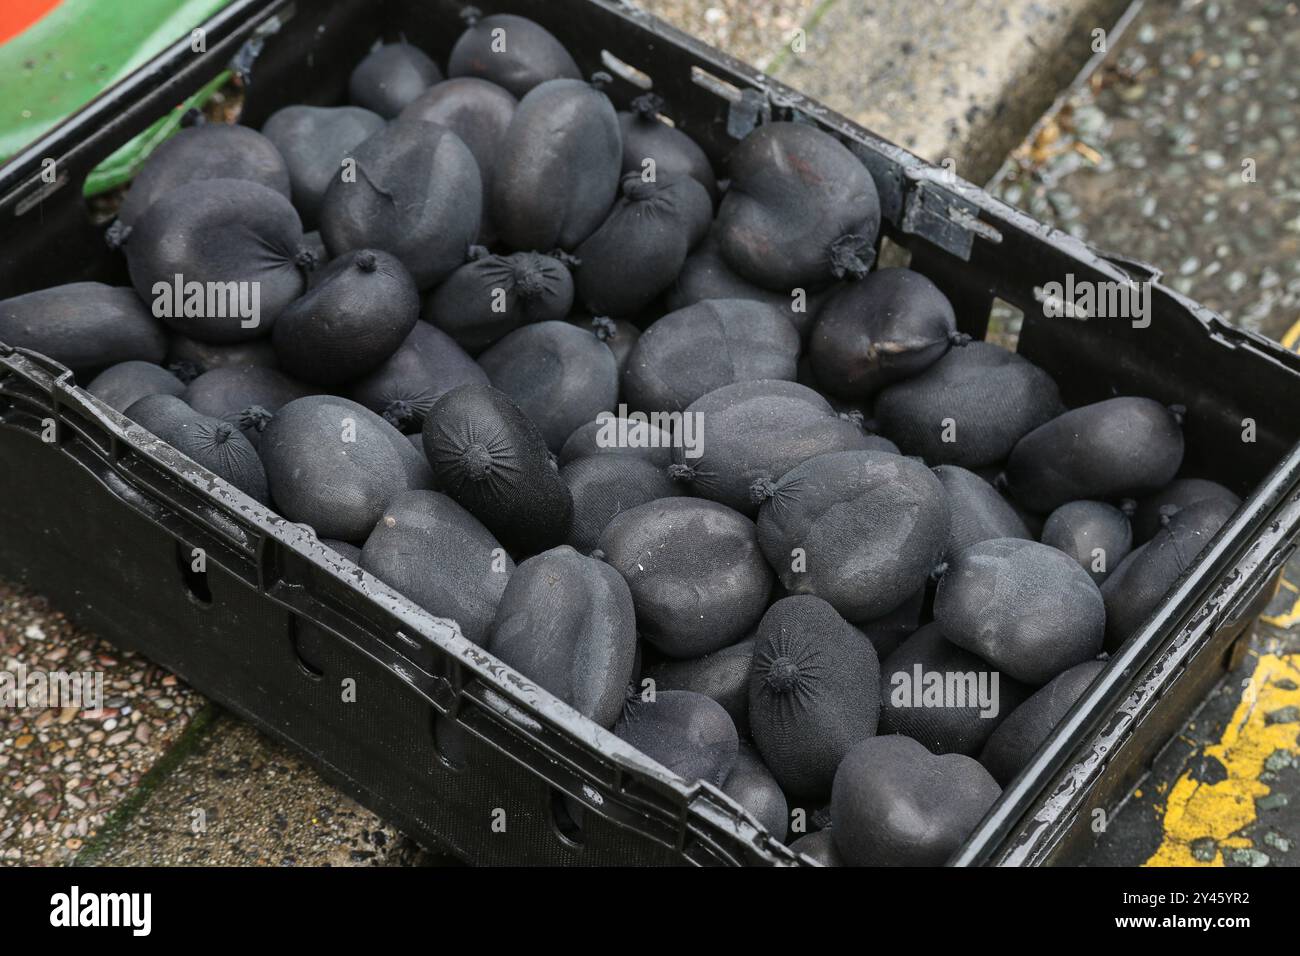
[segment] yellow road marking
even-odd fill
[[[1162,843],[1144,866],[1223,866],[1223,849],[1250,847],[1250,840],[1240,832],[1256,821],[1256,800],[1268,795],[1271,788],[1259,779],[1269,756],[1278,750],[1297,751],[1297,723],[1267,723],[1266,716],[1286,707],[1300,707],[1300,653],[1262,655],[1236,709],[1219,742],[1204,748],[1204,755],[1217,759],[1226,770],[1226,778],[1216,784],[1198,782],[1187,771],[1178,779],[1170,793],[1165,810]],[[1214,839],[1220,851],[1210,863],[1197,860],[1191,853],[1192,842],[1208,837]]]
[[[1294,350],[1298,342],[1300,342],[1300,320],[1297,320],[1287,331],[1282,337],[1280,342],[1285,348]]]
[[[1295,597],[1289,610],[1281,614],[1269,616],[1261,616],[1261,620],[1270,625],[1284,629],[1289,628],[1300,621],[1300,588],[1283,577],[1280,582],[1281,588],[1291,592]]]

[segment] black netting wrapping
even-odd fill
[[[555,79],[536,86],[523,97],[500,147],[489,204],[494,225],[502,241],[512,249],[546,251],[560,248],[570,252],[599,227],[615,202],[621,176],[622,146],[616,113],[607,96],[594,87],[577,79]]]
[[[713,501],[684,497],[657,500],[622,512],[607,525],[598,544],[609,563],[623,574],[633,593],[640,635],[670,657],[695,658],[734,643],[751,630],[766,608],[773,576],[759,549],[756,530],[750,519]]]
[[[484,254],[484,250],[474,248],[469,261],[457,269],[426,298],[422,316],[453,338],[469,353],[476,354],[512,331],[532,323],[560,320],[567,317],[574,301],[573,280],[568,267],[553,257],[530,252],[501,255]]]
[[[902,735],[886,735],[863,741],[845,759],[835,776],[831,805],[831,833],[837,852],[849,866],[940,866],[946,863],[1001,794],[1000,786],[978,762],[961,754],[933,755],[919,743]]]
[[[432,85],[443,79],[443,74],[436,64],[419,48],[404,42],[397,42],[377,47],[357,64],[349,78],[349,99],[355,105],[374,112],[385,119],[397,117],[405,107]]]
[[[940,481],[921,462],[885,452],[863,451],[824,455],[810,459],[780,478],[757,518],[762,551],[790,594],[817,594],[849,620],[871,620],[887,614],[916,594],[940,559],[948,539],[950,519],[947,496]]]
[[[1129,518],[1121,509],[1105,502],[1093,501],[1076,501],[1060,506],[1048,516],[1040,536],[1042,543],[1055,547],[1076,560],[1100,586],[1132,549],[1133,533]]]
[[[797,287],[815,289],[838,278],[861,278],[870,266],[880,221],[879,197],[870,174],[843,144],[811,125],[789,122],[768,122],[756,128],[732,152],[727,163],[732,182],[719,208],[717,231],[721,252],[730,267],[748,281],[772,290],[784,291]]]
[[[791,850],[809,857],[823,866],[841,866],[846,865],[835,849],[830,829],[822,829],[800,837],[789,844]]]
[[[873,646],[824,600],[802,594],[775,602],[763,617],[758,629],[750,681],[749,708],[751,734],[765,762],[786,792],[800,796],[824,795],[829,791],[836,767],[854,745],[875,733],[879,716],[880,667]]]
[[[463,140],[444,127],[416,120],[396,120],[354,149],[355,176],[337,175],[328,188],[319,212],[320,232],[332,256],[359,249],[381,249],[397,256],[422,291],[435,286],[463,264],[469,248],[479,235],[483,208],[483,186],[477,163]]]
[[[152,362],[136,361],[127,361],[110,366],[93,379],[85,388],[88,392],[118,411],[123,412],[141,398],[151,395],[181,396],[186,388],[185,384],[170,371]]]
[[[267,475],[257,451],[234,425],[197,413],[178,397],[165,394],[156,394],[139,399],[128,408],[125,414],[166,443],[258,501],[269,504]]]
[[[293,105],[275,111],[262,126],[262,134],[278,149],[286,165],[291,186],[291,198],[306,228],[314,228],[326,192],[332,180],[341,173],[343,161],[355,147],[383,128],[385,118],[367,109],[353,106],[327,107]]]
[[[623,377],[624,398],[632,409],[647,412],[681,412],[709,393],[735,382],[759,380],[795,380],[800,344],[797,330],[775,306],[749,300],[729,299],[704,301],[664,316],[646,329],[633,350]]]
[[[202,342],[171,331],[169,336],[165,364],[186,382],[204,372],[217,368],[251,366],[278,367],[278,359],[269,339],[260,339],[246,342],[223,345],[216,345]]]
[[[143,302],[158,301],[155,286],[167,287],[171,308],[161,317],[166,324],[189,337],[222,345],[267,336],[277,316],[305,290],[305,267],[312,264],[303,260],[303,234],[297,213],[284,195],[249,180],[214,179],[191,183],[158,197],[131,230],[123,244],[132,283]],[[239,309],[226,294],[218,302],[209,290],[235,282]],[[196,282],[204,289],[202,306],[192,310],[189,289]],[[176,294],[177,275],[183,278],[184,289]]]
[[[564,46],[547,30],[533,21],[511,14],[499,14],[481,18],[471,13],[467,28],[453,47],[448,63],[448,74],[452,77],[474,76],[496,83],[517,97],[522,97],[540,83],[557,78],[580,79],[580,70]],[[497,38],[505,39],[504,50]]]
[[[978,468],[1004,461],[1021,437],[1065,411],[1057,386],[1048,374],[1013,352],[985,342],[973,342],[951,349],[918,375],[888,386],[878,395],[873,411],[882,433],[894,440],[905,453],[921,455],[928,463]]]
[[[687,690],[703,694],[715,700],[725,708],[741,734],[749,734],[748,707],[749,679],[752,666],[755,638],[751,636],[701,657],[685,660],[665,660],[646,669],[645,677],[654,680],[657,690]]]
[[[623,146],[623,172],[643,174],[650,168],[647,160],[652,161],[656,175],[663,176],[683,175],[692,177],[706,189],[712,202],[717,200],[719,191],[712,165],[703,150],[690,136],[660,120],[659,112],[663,107],[662,99],[654,94],[645,94],[633,100],[632,110],[618,113]]]
[[[761,499],[755,483],[774,482],[808,459],[827,453],[854,450],[897,451],[892,442],[865,432],[859,419],[835,413],[825,399],[810,388],[789,381],[761,380],[725,385],[691,404],[685,413],[696,427],[699,447],[693,449],[685,442],[678,442],[673,452],[673,475],[699,496],[714,499],[746,514],[756,515]]]
[[[434,85],[414,100],[402,111],[401,118],[435,123],[447,127],[464,141],[478,163],[483,183],[485,197],[491,195],[491,187],[502,142],[518,105],[517,98],[501,86],[482,78],[465,76],[453,78]],[[484,245],[494,242],[496,236],[486,202],[479,240]]]
[[[450,336],[427,322],[417,321],[401,346],[376,370],[349,385],[347,391],[349,397],[376,412],[404,433],[418,432],[434,403],[449,390],[464,384],[488,384],[487,374]]]
[[[1177,478],[1161,490],[1140,501],[1132,519],[1134,543],[1141,544],[1150,540],[1162,526],[1162,515],[1167,518],[1178,511],[1203,500],[1218,500],[1231,504],[1233,509],[1240,506],[1241,498],[1224,486],[1214,481],[1194,478]]]
[[[384,420],[359,404],[333,396],[310,396],[292,401],[280,408],[261,434],[260,450],[277,510],[289,520],[309,524],[320,537],[332,537],[356,543],[366,540],[390,500],[410,488],[427,487],[428,474],[410,443]]]
[[[984,659],[1015,679],[1038,688],[1066,669],[1098,655],[1106,627],[1106,608],[1096,583],[1072,558],[1043,543],[1010,538],[985,541],[950,556],[936,593],[934,615],[947,639]]]
[[[113,287],[97,282],[78,282],[44,289],[0,301],[0,340],[10,346],[30,349],[54,359],[79,374],[134,360],[157,363],[163,360],[168,345],[164,328],[143,305],[133,289],[126,287]]]
[[[249,127],[223,123],[204,123],[178,130],[154,150],[131,182],[127,195],[118,211],[118,220],[125,226],[133,227],[155,201],[175,189],[204,180],[215,179],[248,180],[273,190],[287,199],[291,193],[291,178],[285,159],[271,140]]]
[[[1145,544],[1132,551],[1113,571],[1102,588],[1106,609],[1106,650],[1114,652],[1143,624],[1184,571],[1191,567],[1200,553],[1236,509],[1236,504],[1221,498],[1208,498],[1190,505],[1169,517],[1166,524]]]
[[[582,312],[575,312],[565,320],[577,327],[594,335],[608,347],[614,356],[621,380],[631,354],[640,338],[641,330],[631,322],[625,319],[616,319],[605,316],[591,316]]]
[[[890,612],[870,619],[851,622],[868,637],[876,651],[879,659],[883,660],[890,654],[908,637],[930,619],[927,606],[930,588],[928,582],[917,589],[915,593]]]
[[[993,485],[966,469],[950,465],[942,465],[933,469],[948,495],[951,520],[950,532],[945,554],[954,554],[976,543],[995,538],[1018,538],[1031,539],[1033,536],[1014,508]]]
[[[1006,476],[1010,493],[1025,507],[1045,514],[1072,500],[1138,497],[1157,491],[1172,480],[1182,462],[1184,447],[1180,410],[1166,408],[1149,398],[1120,397],[1073,409],[1028,433],[1016,445],[1007,463]]]
[[[400,493],[389,504],[365,542],[360,566],[429,612],[455,620],[467,639],[481,646],[487,642],[494,617],[515,566],[494,536],[468,512],[442,493],[419,490]]]
[[[776,840],[784,840],[789,824],[788,803],[782,789],[757,752],[749,743],[741,742],[737,759],[723,786],[723,792],[731,797],[753,816]]]
[[[802,338],[806,337],[826,294],[803,290],[801,295],[796,289],[773,291],[749,282],[734,273],[723,259],[713,230],[688,256],[675,282],[666,292],[665,305],[669,310],[676,311],[708,299],[739,299],[762,302],[776,308],[790,320]]]
[[[712,221],[712,203],[706,189],[691,176],[661,174],[651,181],[645,181],[640,173],[629,173],[621,179],[621,194],[606,219],[576,249],[575,285],[578,299],[595,315],[632,316],[649,306],[676,278],[691,248],[705,235]]]
[[[612,353],[599,339],[565,322],[551,321],[526,326],[506,336],[482,354],[478,360],[493,386],[508,396],[540,430],[549,448],[557,453],[576,428],[615,408],[619,391],[617,363]]]
[[[396,257],[381,250],[362,250],[343,254],[327,266],[321,279],[279,315],[271,336],[282,367],[287,372],[305,381],[327,386],[341,385],[375,370],[400,347],[418,321],[420,301],[413,279]]]
[[[735,765],[739,744],[737,732],[725,710],[710,698],[688,691],[663,691],[646,701],[638,697],[629,699],[614,728],[614,734],[689,782],[704,780],[720,788]]]
[[[600,416],[580,426],[567,438],[558,455],[558,463],[563,467],[582,457],[607,454],[635,456],[652,462],[666,470],[672,461],[672,435],[646,421],[622,420],[612,415]]]
[[[978,657],[945,639],[938,624],[930,623],[909,637],[881,665],[881,711],[880,734],[895,733],[914,738],[934,754],[955,753],[976,756],[1001,722],[1030,695],[1030,690]]]
[[[1020,772],[1047,737],[1105,666],[1102,661],[1088,661],[1066,670],[1036,692],[1010,714],[994,732],[980,756],[980,761],[1004,788]]]
[[[544,438],[537,428],[506,395],[489,386],[469,384],[449,391],[431,409],[423,426],[423,445],[438,487],[462,504],[510,548],[525,553],[535,553],[565,542],[571,526],[573,507],[571,494],[550,457]]]
[[[567,544],[587,555],[597,548],[600,536],[613,518],[630,509],[655,500],[675,496],[680,492],[663,469],[643,458],[627,455],[595,455],[576,460],[561,469],[561,476],[567,484],[573,499],[573,520]]]
[[[633,669],[637,639],[635,614],[631,594],[624,579],[604,562],[583,556],[566,545],[525,560],[514,570],[498,606],[487,647],[495,656],[603,727],[611,727],[620,715]]]
[[[222,366],[203,373],[189,383],[182,395],[185,401],[198,412],[237,425],[254,446],[260,448],[260,436],[276,412],[288,402],[313,394],[315,389],[292,378],[275,368],[256,366]]]

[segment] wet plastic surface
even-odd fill
[[[80,622],[162,663],[232,710],[310,755],[330,779],[418,839],[479,863],[790,863],[797,859],[713,787],[683,783],[459,636],[453,623],[429,616],[292,525],[212,477],[93,399],[47,360],[0,348],[0,522],[11,531],[0,542],[0,573],[40,590]],[[1300,358],[1153,282],[1149,328],[1114,319],[1059,319],[1043,316],[1041,289],[1050,281],[1127,281],[1153,278],[1141,264],[1107,259],[652,18],[615,0],[515,0],[478,6],[532,16],[562,38],[586,73],[603,68],[617,74],[610,94],[624,108],[651,77],[669,115],[719,162],[757,120],[775,118],[817,123],[845,141],[870,170],[881,194],[885,233],[953,300],[962,330],[980,337],[996,298],[1025,312],[1019,351],[1054,375],[1070,405],[1137,393],[1188,406],[1186,474],[1219,480],[1248,498],[1243,507],[1007,790],[956,858],[962,864],[1069,862],[1089,841],[1090,809],[1114,806],[1206,687],[1222,675],[1229,648],[1263,606],[1300,527],[1300,428],[1286,410],[1300,397]],[[244,122],[256,126],[282,104],[339,102],[348,71],[377,37],[403,35],[442,61],[460,30],[457,3],[404,0],[382,4],[237,0],[209,22],[206,55],[180,44],[0,169],[0,296],[83,278],[123,282],[124,265],[107,251],[75,188],[96,163],[239,57],[250,74]],[[557,790],[583,805],[581,833],[556,818]],[[208,571],[197,577],[183,560],[197,546],[208,554]],[[357,680],[357,702],[340,702],[339,681]],[[61,173],[52,185],[39,176],[46,156]],[[503,833],[490,826],[494,808],[511,821]],[[1254,420],[1255,442],[1241,443],[1243,420]]]

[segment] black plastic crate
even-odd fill
[[[81,624],[168,667],[209,696],[309,756],[337,785],[423,842],[479,863],[624,864],[675,863],[780,864],[798,859],[708,784],[686,784],[460,637],[454,623],[428,615],[319,544],[312,535],[229,488],[77,388],[70,373],[45,358],[0,346],[0,573],[42,592]],[[780,118],[815,123],[843,140],[872,172],[882,199],[885,235],[952,298],[963,330],[980,338],[996,298],[1024,311],[1018,350],[1054,375],[1071,405],[1134,393],[1188,406],[1186,473],[1220,480],[1248,499],[1146,625],[1120,652],[969,839],[956,861],[965,864],[1074,862],[1092,839],[1093,810],[1115,807],[1224,668],[1230,649],[1266,603],[1300,528],[1300,430],[1288,411],[1300,398],[1300,358],[1163,287],[1151,267],[1096,251],[1033,220],[751,69],[617,0],[478,0],[485,12],[517,12],[547,25],[587,71],[613,72],[612,96],[621,107],[652,83],[670,116],[718,161],[757,123]],[[80,194],[85,175],[112,151],[234,62],[249,80],[243,121],[254,127],[287,102],[341,102],[348,71],[377,38],[404,36],[442,61],[462,29],[455,0],[237,0],[205,24],[206,53],[193,54],[187,37],[0,169],[0,297],[82,278],[126,284],[123,260],[108,252]],[[1042,288],[1069,275],[1088,281],[1152,280],[1152,323],[1143,330],[1119,320],[1046,318]],[[584,805],[581,830],[571,827],[564,795]],[[207,551],[207,572],[188,570],[195,547]],[[343,703],[339,681],[356,680],[357,702]],[[40,176],[46,158],[56,160],[54,184]],[[1255,422],[1256,441],[1240,441],[1245,419]],[[505,810],[504,833],[490,824]]]

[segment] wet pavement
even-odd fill
[[[1300,69],[1300,6],[1289,0],[1238,0],[1231,2],[1155,0],[1146,4],[1104,66],[999,172],[993,188],[1006,201],[1107,251],[1119,251],[1161,267],[1173,288],[1216,310],[1237,325],[1283,340],[1300,315]]]

